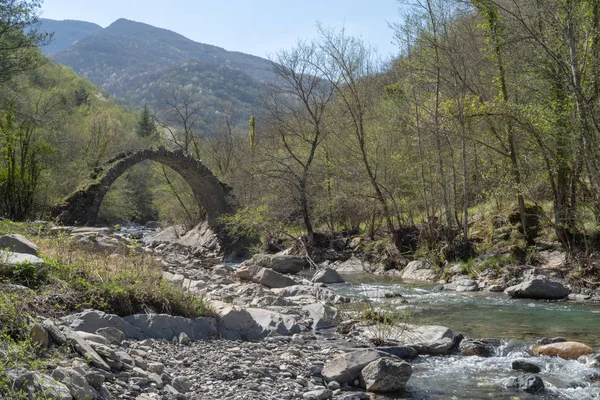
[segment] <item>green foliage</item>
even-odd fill
[[[138,121],[138,125],[136,131],[137,135],[141,137],[154,137],[157,133],[157,128],[149,109],[145,104],[142,112]]]
[[[461,272],[476,278],[478,274],[482,272],[491,270],[497,273],[501,272],[502,268],[510,265],[514,265],[518,263],[514,256],[511,254],[495,254],[481,258],[473,258],[464,264],[461,265]]]
[[[272,66],[268,60],[237,52],[230,52],[217,47],[191,41],[175,33],[136,22],[120,19],[108,27],[75,43],[66,51],[53,55],[55,60],[74,69],[78,73],[87,77],[118,98],[134,106],[141,107],[145,104],[157,112],[164,110],[163,95],[177,88],[190,89],[199,96],[197,105],[203,110],[202,116],[205,122],[201,128],[209,132],[214,132],[219,122],[219,114],[230,109],[233,125],[245,125],[260,94],[260,82],[272,78]],[[70,29],[66,23],[63,27],[56,27],[58,38],[62,33],[62,29]]]
[[[37,288],[46,281],[47,277],[45,268],[33,264],[27,261],[16,263],[13,267],[0,266],[0,274],[14,283],[22,285],[33,289]]]
[[[268,207],[264,206],[248,207],[242,208],[232,215],[222,215],[219,221],[224,224],[229,234],[235,238],[246,238],[252,243],[261,243],[265,244],[271,238],[284,234],[283,226],[272,214]]]
[[[124,254],[108,257],[104,254],[100,254],[91,249],[81,248],[74,240],[57,239],[42,242],[42,248],[48,269],[49,282],[60,287],[67,287],[64,297],[70,299],[64,306],[66,312],[92,308],[123,316],[150,311],[192,317],[212,315],[212,310],[204,298],[162,279],[162,266],[152,257],[134,250],[123,249]]]
[[[0,146],[3,158],[0,162],[0,214],[6,214],[10,219],[22,220],[30,215],[41,174],[45,166],[44,158],[51,154],[49,146],[35,137],[36,127],[32,121],[23,121],[19,123],[15,123],[13,114],[7,112],[0,123]]]
[[[253,115],[250,117],[249,124],[250,126],[249,137],[250,149],[254,148],[256,137],[256,123],[255,118]]]
[[[30,70],[38,67],[42,60],[36,47],[45,43],[52,36],[46,33],[39,33],[35,27],[38,21],[38,14],[41,4],[41,0],[27,0],[21,1],[10,0],[2,2],[0,13],[0,82],[6,83],[21,72]]]

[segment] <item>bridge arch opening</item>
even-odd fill
[[[232,193],[232,189],[218,180],[201,162],[190,155],[181,151],[171,151],[161,147],[157,149],[146,149],[135,152],[121,153],[111,159],[100,168],[96,169],[92,175],[92,182],[82,189],[75,192],[61,204],[54,208],[53,215],[57,222],[70,225],[94,225],[97,221],[99,211],[105,196],[114,182],[132,167],[143,161],[148,160],[160,163],[177,172],[189,185],[198,204],[206,213],[208,224],[215,229],[220,226],[218,218],[221,214],[236,212],[237,203]]]

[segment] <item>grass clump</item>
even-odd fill
[[[57,317],[90,308],[123,316],[139,313],[154,312],[186,317],[212,316],[213,312],[203,297],[188,291],[163,279],[161,264],[150,255],[129,248],[121,254],[110,254],[96,251],[93,247],[80,244],[76,239],[60,236],[56,238],[36,240],[46,265],[36,265],[26,262],[10,266],[0,256],[0,282],[21,285],[32,289],[33,299],[29,304],[36,315]]]
[[[0,292],[0,397],[10,400],[23,399],[29,399],[28,394],[23,391],[17,391],[13,389],[7,375],[7,370],[14,368],[24,368],[30,371],[43,370],[54,360],[49,354],[44,354],[41,358],[39,345],[31,340],[29,334],[32,305],[35,301],[32,292],[21,290],[12,293],[3,288]],[[37,394],[32,398],[37,399],[46,398]]]
[[[485,271],[493,271],[494,273],[498,273],[502,271],[503,267],[517,263],[514,255],[510,254],[494,254],[484,258],[479,257],[468,260],[465,264],[461,265],[461,272],[475,278],[476,276]]]
[[[92,308],[122,316],[147,312],[163,313],[186,317],[210,316],[213,312],[203,297],[187,291],[162,278],[162,265],[150,255],[131,250],[126,254],[107,254],[83,247],[72,239],[58,238],[58,239],[43,241],[40,246],[48,269],[49,281],[55,286],[60,286],[62,295],[53,299],[62,305],[68,311],[75,311],[87,308]]]

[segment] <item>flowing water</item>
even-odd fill
[[[545,337],[563,337],[569,340],[582,342],[596,349],[600,348],[600,306],[583,304],[522,299],[511,299],[502,293],[477,292],[473,293],[461,293],[435,290],[433,286],[406,282],[367,275],[345,276],[350,283],[330,286],[336,291],[354,297],[358,300],[367,298],[374,302],[414,310],[411,322],[419,324],[433,324],[447,326],[456,334],[461,333],[470,338],[501,338],[500,344],[492,357],[462,357],[457,355],[438,357],[420,357],[412,362],[413,372],[404,395],[390,398],[425,399],[571,399],[575,400],[600,399],[600,387],[592,383],[600,377],[600,368],[582,362],[546,357],[531,357],[530,350],[534,340]],[[511,363],[518,359],[534,362],[542,368],[539,375],[544,381],[546,388],[544,394],[531,395],[506,388],[506,381],[524,373],[512,370]],[[399,297],[385,298],[386,292]]]

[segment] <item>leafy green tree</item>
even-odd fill
[[[143,110],[138,121],[136,132],[140,137],[151,137],[157,135],[157,129],[156,124],[146,104]]]
[[[38,11],[41,4],[41,0],[0,0],[0,83],[5,83],[18,73],[39,67],[44,60],[37,51],[32,51],[37,47],[45,44],[52,38],[51,34],[39,32],[36,28],[38,21]]]

